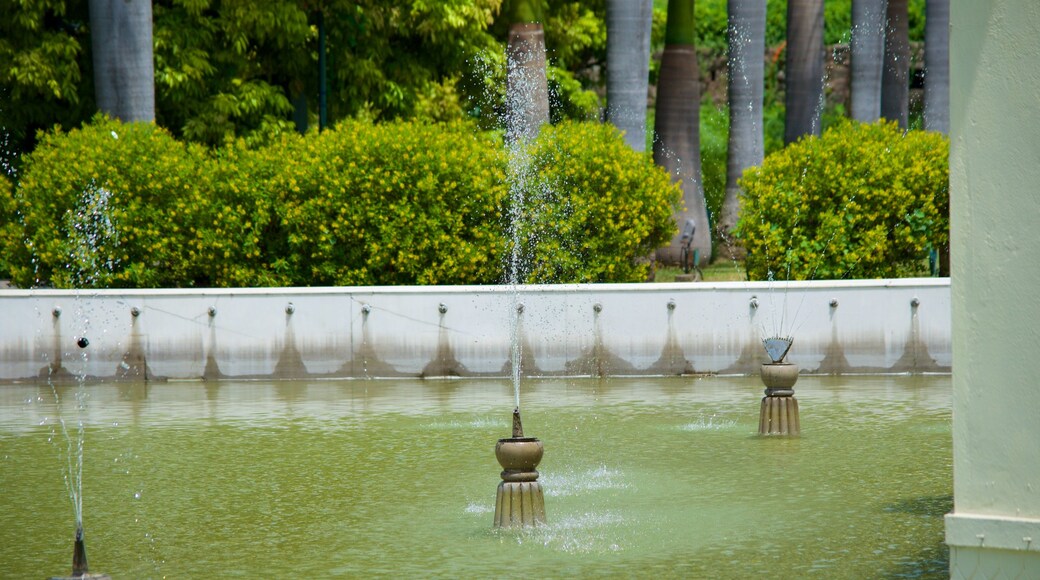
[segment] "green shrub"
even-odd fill
[[[279,191],[277,187],[283,173],[292,169],[301,161],[299,151],[303,140],[295,133],[281,135],[265,146],[254,149],[248,140],[239,139],[213,152],[211,190],[208,194],[213,201],[205,225],[199,232],[201,245],[206,251],[189,257],[197,263],[213,286],[224,287],[262,286],[269,287],[292,285],[292,278],[286,259],[287,248],[278,216]]]
[[[522,280],[531,282],[634,281],[646,278],[645,256],[671,238],[678,190],[648,156],[630,151],[616,130],[598,123],[567,123],[547,130],[530,146],[532,179],[521,206],[510,200],[506,153],[499,135],[478,131],[474,122],[437,125],[403,122],[380,124],[350,122],[320,133],[281,135],[261,147],[241,140],[211,151],[178,142],[151,124],[123,124],[100,116],[79,130],[49,132],[26,160],[21,181],[12,196],[8,182],[0,179],[0,243],[4,256],[0,264],[18,286],[95,287],[470,284],[495,283],[506,279],[510,233],[507,216],[516,211],[527,219],[518,232],[526,267]]]
[[[401,122],[378,125],[349,121],[331,130],[261,151],[269,163],[282,165],[267,186],[275,199],[285,250],[283,255],[268,258],[283,262],[291,285],[444,284],[489,283],[496,281],[502,245],[500,211],[505,193],[500,142],[477,130],[473,124],[429,125]]]
[[[18,219],[15,202],[13,196],[13,183],[5,173],[0,173],[0,279],[9,280],[11,276],[11,266],[12,260],[11,251],[6,251],[4,241],[10,239],[21,239],[21,226]],[[14,247],[12,251],[21,251],[20,248]]]
[[[744,191],[738,233],[748,252],[746,266],[749,279],[808,279],[897,277],[924,274],[927,249],[945,247],[948,243],[948,143],[941,134],[915,131],[904,134],[894,123],[861,124],[848,120],[838,123],[818,138],[805,138],[767,157],[761,167],[747,170],[741,182]]]
[[[646,280],[651,265],[644,259],[656,248],[668,243],[677,229],[672,216],[681,203],[681,192],[662,169],[655,165],[649,155],[635,152],[626,145],[617,129],[609,124],[567,122],[545,128],[529,149],[531,164],[526,186],[522,189],[522,207],[510,206],[510,212],[521,217],[513,243],[519,243],[518,280],[530,283],[565,282],[637,282]]]
[[[506,153],[498,137],[477,131],[472,123],[434,126],[403,122],[378,125],[351,121],[321,135],[280,143],[273,152],[258,153],[273,161],[282,160],[285,169],[266,184],[279,211],[278,221],[285,243],[284,267],[290,284],[484,284],[507,281],[512,251],[509,217],[515,213],[523,220],[518,231],[521,282],[635,281],[645,279],[648,265],[639,261],[654,248],[668,241],[674,226],[670,218],[679,192],[648,157],[629,150],[616,130],[598,123],[567,122],[547,129],[529,148],[531,165],[523,196],[510,196]],[[290,146],[292,155],[279,148]]]
[[[36,149],[26,158],[14,199],[14,209],[20,219],[21,231],[4,231],[3,248],[9,257],[12,280],[22,288],[44,283],[58,287],[138,287],[183,286],[204,281],[189,256],[205,252],[199,232],[210,203],[208,194],[211,173],[206,170],[203,150],[186,146],[152,124],[138,123],[124,124],[98,116],[91,123],[66,133],[59,129],[43,136]]]

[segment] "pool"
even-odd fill
[[[522,394],[525,431],[546,443],[540,470],[549,525],[526,532],[491,528],[499,467],[492,452],[497,438],[509,436],[513,395],[511,382],[499,379],[108,383],[80,386],[8,385],[0,389],[0,577],[45,577],[69,572],[75,518],[64,483],[66,446],[57,419],[85,424],[83,508],[90,568],[120,578],[272,576],[294,577],[375,576],[471,577],[508,576],[816,577],[949,576],[942,515],[953,508],[950,376],[872,376],[802,376],[795,390],[801,405],[801,438],[764,438],[756,435],[762,385],[757,377],[554,379],[525,381]]]

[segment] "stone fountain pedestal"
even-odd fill
[[[798,402],[794,395],[793,387],[797,380],[799,370],[797,365],[791,363],[777,362],[772,362],[761,365],[761,378],[766,387],[765,396],[761,399],[759,430],[759,435],[778,435],[795,436],[800,434],[800,423]]]
[[[495,450],[496,458],[503,469],[500,482],[497,490],[494,523],[494,528],[523,528],[532,527],[546,523],[544,495],[541,485],[537,480],[539,474],[536,468],[544,453],[544,448],[541,441],[533,437],[524,437],[518,411],[515,409],[513,417],[513,437],[498,439]]]

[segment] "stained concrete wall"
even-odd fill
[[[1040,344],[1040,308],[1034,296],[1040,286],[1040,245],[1035,234],[1040,220],[1040,15],[1040,4],[1033,0],[954,0],[951,9],[951,198],[953,334],[953,367],[954,512],[947,516],[946,532],[951,551],[951,575],[955,578],[1040,578],[1040,383],[1036,367]]]
[[[2,290],[0,303],[0,381],[24,381],[83,377],[140,379],[361,378],[461,376],[509,376],[513,332],[518,305],[523,304],[518,335],[523,346],[522,371],[527,376],[583,376],[672,375],[700,373],[755,374],[767,358],[760,340],[770,336],[794,336],[795,342],[788,358],[808,373],[942,373],[951,370],[950,288],[947,278],[832,282],[596,285],[509,287],[421,287],[107,291],[86,292]],[[80,336],[89,339],[86,349],[75,345]]]

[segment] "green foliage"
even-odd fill
[[[917,131],[903,133],[895,123],[860,124],[849,120],[839,122],[820,137],[805,138],[767,157],[762,167],[747,170],[741,182],[744,192],[737,232],[748,252],[746,267],[750,279],[812,279],[897,277],[924,274],[923,261],[929,247],[945,247],[949,240],[948,143],[941,134]]]
[[[697,45],[702,48],[707,48],[719,53],[725,53],[727,46],[726,34],[727,26],[727,0],[697,0],[695,6],[698,35]],[[829,45],[849,42],[851,30],[851,0],[824,0],[824,43]],[[766,47],[780,46],[786,40],[786,16],[787,4],[786,0],[767,0],[766,33]],[[925,0],[910,0],[908,5],[910,37],[910,41],[922,41],[924,34],[924,12]],[[663,7],[667,5],[667,0],[655,0],[655,7]]]
[[[204,153],[175,141],[167,132],[145,123],[123,124],[99,116],[90,125],[65,133],[59,129],[43,137],[35,151],[27,157],[13,201],[22,226],[21,231],[4,230],[3,251],[8,255],[11,278],[18,286],[29,287],[40,282],[58,287],[133,287],[188,286],[204,281],[190,257],[207,251],[199,235],[209,204],[210,172],[206,171]]]
[[[599,117],[600,99],[596,91],[604,86],[604,78],[599,72],[606,60],[606,45],[605,4],[603,0],[580,1],[566,0],[543,0],[541,10],[544,17],[543,27],[546,46],[546,71],[550,96],[550,120],[555,123],[565,119],[593,120]],[[477,119],[483,128],[504,128],[506,62],[505,49],[510,22],[509,10],[503,9],[495,19],[489,31],[496,41],[490,48],[478,52],[464,64],[459,89],[469,115]]]
[[[454,89],[460,73],[479,52],[502,50],[488,30],[502,0],[328,0],[154,0],[153,17],[157,123],[179,137],[215,146],[238,137],[257,144],[292,129],[293,99],[303,94],[315,118],[318,98],[318,12],[323,11],[327,35],[329,120],[360,116],[381,120],[403,117],[459,118],[463,112],[465,95]],[[93,92],[88,0],[0,0],[0,87],[0,129],[11,133],[13,144],[22,152],[31,151],[37,130],[49,130],[56,122],[70,128],[88,120],[96,111]]]
[[[22,152],[30,150],[34,142],[36,131],[60,122],[73,127],[95,111],[89,49],[90,45],[86,0],[0,0],[0,84],[0,133],[7,133],[2,144]]]
[[[468,124],[428,125],[400,122],[378,125],[350,121],[320,135],[288,139],[256,152],[254,163],[276,168],[266,187],[277,209],[285,255],[267,256],[289,273],[285,282],[294,285],[359,285],[491,283],[496,280],[502,246],[500,211],[505,193],[501,144]]]
[[[13,182],[4,174],[0,172],[0,279],[10,279],[11,261],[12,257],[8,251],[3,251],[3,240],[17,237],[21,235],[21,228],[17,215],[16,204],[13,197]]]
[[[530,283],[563,282],[638,282],[647,280],[650,264],[641,258],[669,242],[677,229],[671,217],[681,202],[681,192],[665,172],[654,164],[651,156],[635,152],[626,145],[617,129],[608,124],[566,122],[545,129],[527,152],[531,161],[530,167],[513,176],[514,182],[523,183],[523,205],[509,209],[521,219],[514,240],[520,244],[517,279]]]
[[[700,110],[700,132],[701,174],[709,220],[714,223],[716,216],[720,216],[724,200],[727,174],[729,115],[728,108],[715,106],[709,103],[703,103]]]
[[[125,124],[99,117],[79,130],[48,132],[27,160],[15,193],[6,178],[0,179],[0,274],[9,273],[17,286],[96,287],[346,285],[495,283],[504,277],[509,234],[506,216],[520,213],[532,220],[520,228],[530,282],[634,281],[646,278],[645,255],[670,239],[678,190],[648,156],[630,151],[614,128],[596,123],[568,123],[546,130],[531,146],[531,176],[522,207],[508,200],[507,156],[499,135],[477,131],[472,121],[438,125],[396,121],[379,125],[354,120],[320,133],[284,134],[258,147],[240,139],[213,150],[176,141],[169,133],[150,124]]]

